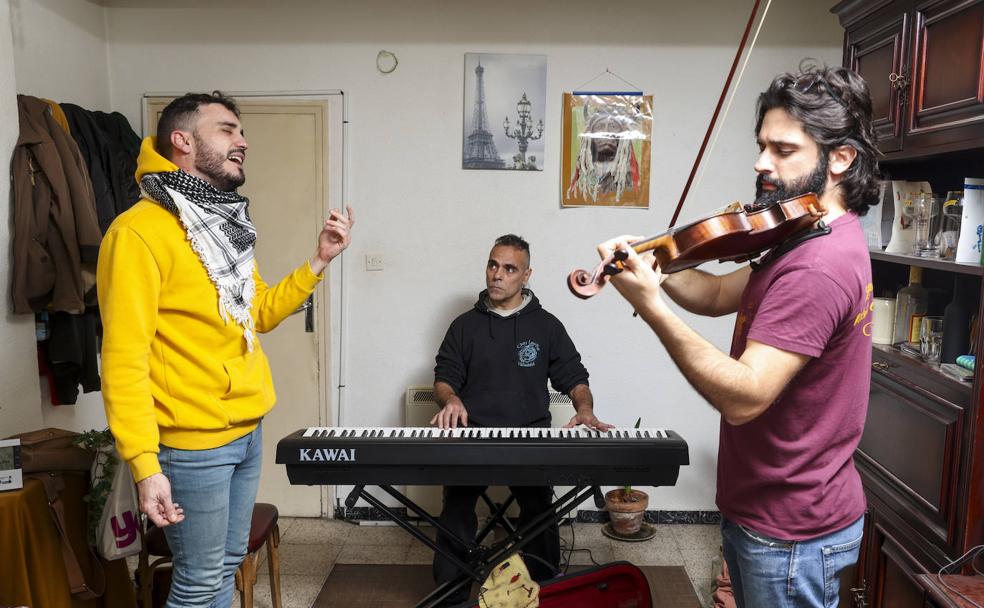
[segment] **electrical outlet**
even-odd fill
[[[373,254],[366,254],[365,259],[365,267],[366,271],[383,271],[383,255],[379,253],[375,253]]]

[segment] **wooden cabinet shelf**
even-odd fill
[[[977,276],[984,276],[984,266],[977,264],[958,263],[951,261],[934,258],[919,257],[912,255],[886,253],[882,251],[870,251],[871,259],[876,260],[949,272]]]
[[[917,382],[921,379],[938,382],[940,386],[934,390],[934,395],[944,391],[955,395],[954,399],[964,403],[969,403],[972,397],[972,383],[959,380],[941,371],[938,366],[928,363],[917,357],[903,352],[898,347],[887,345],[873,345],[873,366],[876,371],[883,369],[889,373],[893,370],[904,370],[904,375],[908,376],[909,381]]]
[[[980,576],[940,575],[934,574],[928,575],[920,575],[916,578],[920,584],[927,592],[928,598],[927,606],[943,608],[971,608],[984,602],[984,577]],[[973,604],[966,600],[974,602]]]

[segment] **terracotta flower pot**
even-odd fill
[[[648,503],[648,496],[645,492],[633,489],[627,497],[621,487],[607,492],[605,496],[606,509],[610,516],[612,529],[617,535],[630,536],[639,532]]]

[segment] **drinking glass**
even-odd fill
[[[955,258],[963,209],[963,191],[948,191],[941,209],[941,215],[940,228],[936,238],[938,252],[941,259],[951,260]]]
[[[935,239],[939,231],[941,200],[940,196],[930,193],[919,193],[913,201],[913,215],[915,231],[915,245],[914,254],[921,257],[938,257],[939,253]]]
[[[926,316],[921,319],[920,348],[922,358],[927,362],[933,364],[939,364],[941,357],[941,350],[943,334],[943,317],[939,316]]]

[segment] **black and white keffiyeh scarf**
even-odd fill
[[[235,192],[220,191],[204,180],[180,170],[144,175],[140,183],[144,195],[177,216],[186,230],[188,239],[204,266],[219,295],[219,313],[227,324],[230,317],[242,327],[249,351],[253,350],[254,328],[251,307],[256,288],[253,275],[256,232],[248,213],[249,200]]]

